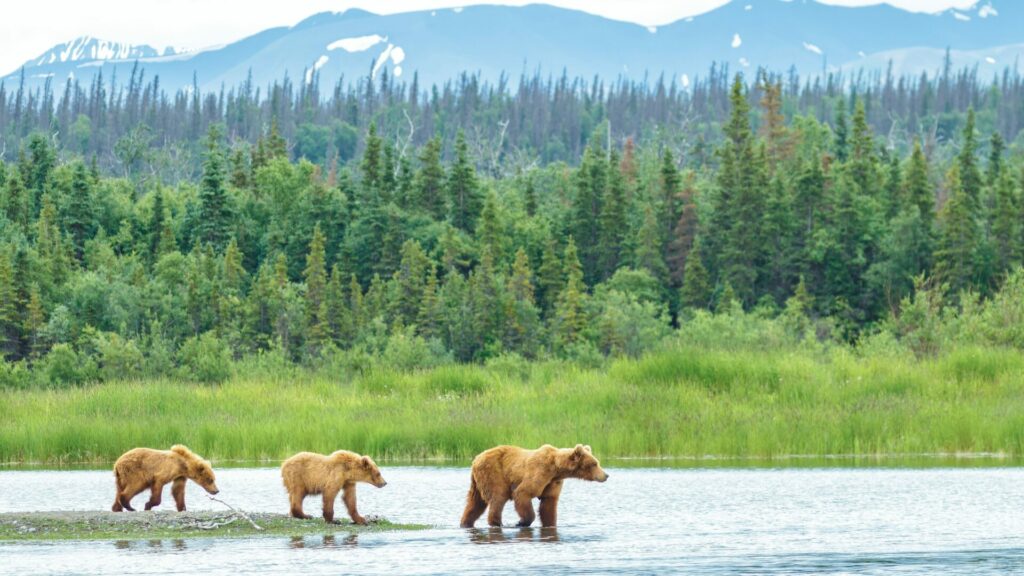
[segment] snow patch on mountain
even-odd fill
[[[340,49],[350,53],[365,51],[379,43],[387,41],[387,38],[376,34],[364,36],[339,39],[325,46],[328,51]]]
[[[953,14],[956,19],[962,21],[966,22],[971,20],[971,17],[965,14],[958,12],[954,11]]]
[[[731,43],[732,48],[739,48],[742,44],[742,39],[739,33],[735,33]]]
[[[58,45],[31,62],[38,66],[48,64],[85,61],[97,61],[137,59],[159,56],[159,52],[148,45],[135,45],[98,39],[88,36],[83,36],[62,44]],[[173,48],[168,48],[173,53]]]

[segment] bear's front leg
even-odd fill
[[[366,525],[367,523],[364,517],[363,517],[358,513],[356,505],[356,487],[354,483],[344,486],[343,499],[352,522],[358,525]]]
[[[542,527],[554,527],[557,523],[557,511],[558,501],[562,485],[562,480],[557,480],[548,485],[542,493],[540,497],[539,514]]]
[[[185,494],[186,478],[177,478],[172,483],[171,493],[175,502],[177,511],[182,512],[186,510],[185,499]]]
[[[338,523],[334,518],[334,505],[337,495],[337,488],[327,487],[323,493],[323,517],[326,523],[336,524]]]
[[[519,522],[516,527],[529,527],[535,519],[535,513],[532,504],[532,500],[535,495],[531,491],[525,490],[521,486],[514,492],[514,502],[516,511],[520,518]]]

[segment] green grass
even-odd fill
[[[146,540],[164,538],[234,538],[264,536],[346,535],[395,530],[417,530],[429,528],[423,525],[396,524],[380,519],[372,521],[366,526],[357,526],[346,521],[339,524],[327,524],[319,519],[301,520],[278,514],[259,513],[248,515],[260,529],[258,530],[242,518],[223,513],[199,512],[176,513],[172,512],[121,513],[101,512],[41,512],[37,513],[0,513],[0,541],[105,540]]]
[[[796,455],[860,455],[988,453],[1024,456],[1024,354],[1004,349],[967,349],[935,359],[920,360],[899,356],[863,358],[842,347],[828,352],[753,350],[716,351],[676,345],[638,360],[618,360],[590,370],[566,362],[503,363],[493,366],[446,366],[423,372],[376,370],[350,380],[304,371],[240,375],[216,387],[170,381],[114,382],[69,390],[0,391],[0,462],[109,462],[133,446],[163,447],[182,442],[213,461],[277,461],[299,450],[326,452],[345,447],[383,460],[466,459],[493,445],[508,443],[526,446],[592,444],[598,456],[781,458]]]

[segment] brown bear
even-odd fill
[[[520,518],[519,527],[530,527],[535,517],[531,499],[540,498],[539,513],[543,527],[556,526],[558,500],[564,478],[575,478],[603,482],[609,477],[592,453],[590,446],[577,444],[575,448],[559,449],[547,444],[534,451],[512,446],[498,446],[479,454],[472,463],[471,482],[461,526],[469,529],[489,506],[488,520],[489,526],[501,526],[503,508],[508,500],[513,500]]]
[[[211,494],[218,494],[214,473],[209,462],[201,458],[182,445],[173,445],[170,450],[156,450],[148,448],[135,448],[122,455],[115,463],[114,470],[116,485],[116,495],[112,510],[117,513],[123,510],[134,511],[130,503],[131,499],[148,488],[151,492],[150,500],[144,505],[147,511],[161,504],[162,491],[165,484],[172,483],[171,492],[174,498],[178,511],[185,511],[185,484],[188,479],[193,480]]]
[[[345,450],[339,450],[327,456],[309,452],[301,452],[284,461],[281,467],[282,480],[289,495],[291,516],[307,519],[312,517],[303,512],[302,506],[304,498],[308,495],[323,494],[323,516],[326,522],[334,524],[334,502],[339,491],[343,491],[343,499],[350,517],[355,524],[366,525],[366,520],[357,512],[356,501],[356,482],[369,483],[382,489],[386,484],[375,462],[368,456],[364,456]]]

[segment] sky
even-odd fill
[[[15,70],[24,62],[43,53],[55,45],[85,35],[108,40],[150,45],[162,50],[166,46],[197,49],[228,43],[271,27],[293,24],[317,12],[340,11],[353,7],[363,8],[377,13],[392,13],[463,6],[481,3],[516,5],[541,2],[585,11],[616,19],[646,25],[660,25],[705,12],[728,2],[728,0],[488,0],[484,2],[457,0],[109,0],[87,2],[80,0],[22,0],[4,4],[0,21],[0,74]],[[976,4],[979,0],[887,0],[891,4],[909,10],[931,12],[953,7],[964,9]],[[880,3],[879,0],[821,0],[830,4],[854,6]]]

